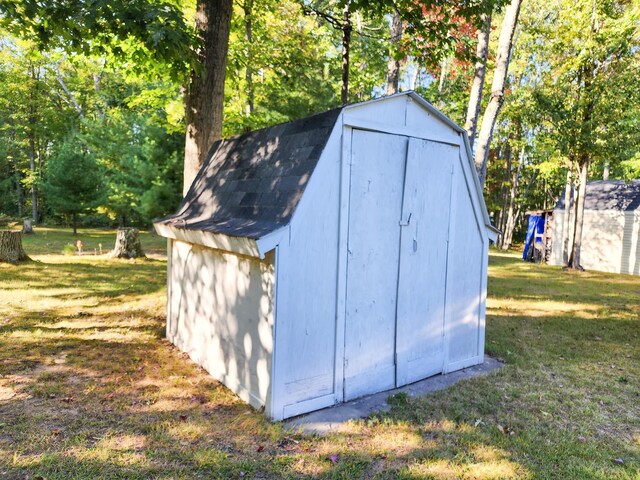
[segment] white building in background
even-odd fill
[[[583,233],[580,261],[583,267],[588,270],[640,275],[640,180],[634,180],[628,183],[621,180],[603,180],[587,182],[585,201]],[[566,211],[564,203],[564,194],[562,194],[553,214],[553,244],[550,265],[562,265],[562,253],[563,223]],[[569,235],[573,235],[572,215],[569,222],[570,226]]]

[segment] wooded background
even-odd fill
[[[182,196],[183,170],[192,158],[192,170],[214,139],[318,113],[347,102],[355,102],[412,88],[472,133],[477,152],[486,152],[485,195],[495,225],[504,232],[499,245],[506,247],[521,233],[525,210],[553,207],[566,182],[583,185],[587,178],[640,178],[640,7],[635,0],[518,1],[434,2],[401,1],[265,0],[140,0],[107,2],[72,0],[45,5],[33,0],[0,0],[0,216],[93,226],[149,226],[151,219],[175,210]],[[208,71],[222,71],[225,90],[202,81]],[[494,112],[497,121],[489,134],[482,123]],[[509,15],[517,26],[509,39],[505,33]],[[477,129],[469,121],[468,112],[480,112]],[[222,98],[223,115],[218,115],[213,99]],[[500,83],[500,68],[506,61],[504,83]],[[486,63],[478,39],[486,41]],[[486,82],[477,77],[486,71]]]

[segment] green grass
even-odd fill
[[[561,269],[524,263],[513,255],[491,254],[487,330],[487,351],[507,363],[504,368],[485,377],[466,380],[444,391],[418,399],[402,396],[392,400],[391,412],[352,422],[345,432],[319,437],[288,432],[249,408],[163,339],[166,261],[161,257],[127,262],[91,256],[44,255],[68,241],[67,233],[56,230],[25,238],[25,248],[36,261],[17,266],[0,264],[0,478],[92,479],[297,478],[482,479],[639,479],[640,469],[640,278],[596,273],[562,273]],[[113,237],[113,232],[85,231],[85,245]]]
[[[28,256],[54,254],[62,254],[64,248],[68,245],[76,246],[76,240],[82,240],[84,255],[91,255],[100,254],[100,248],[104,255],[114,248],[116,233],[115,229],[79,229],[75,236],[70,228],[48,227],[34,227],[35,234],[23,235],[23,246]],[[140,231],[140,237],[143,248],[146,254],[166,254],[166,239],[148,231]]]

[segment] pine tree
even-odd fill
[[[51,158],[46,170],[46,178],[43,186],[49,205],[57,212],[67,217],[73,228],[73,233],[77,234],[77,224],[79,215],[90,211],[99,205],[104,195],[104,185],[94,157],[87,152],[76,138],[71,138],[64,142],[58,153]]]

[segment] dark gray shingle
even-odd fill
[[[585,210],[608,210],[631,211],[640,209],[640,180],[633,180],[628,183],[621,180],[601,180],[597,181],[592,181],[587,183],[585,202]],[[564,191],[558,201],[556,208],[564,211]]]
[[[328,112],[219,141],[214,144],[177,213],[156,221],[179,228],[207,231],[257,239],[289,223],[324,148],[341,109],[335,109]]]

